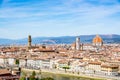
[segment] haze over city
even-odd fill
[[[44,36],[66,36],[79,35],[98,34],[120,34],[119,28],[120,24],[119,22],[120,16],[120,1],[118,0],[0,0],[0,32],[1,38],[7,38],[14,39],[23,38],[29,35],[29,34],[33,36],[33,37]]]

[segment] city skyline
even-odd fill
[[[0,0],[0,36],[1,34],[0,38],[9,38],[13,39],[24,38],[30,34],[31,35],[34,37],[43,36],[49,37],[54,36],[74,36],[80,35],[103,34],[120,34],[119,30],[120,22],[119,24],[120,12],[120,1],[118,0],[55,0],[57,1],[53,0]]]

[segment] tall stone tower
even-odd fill
[[[76,39],[76,50],[80,50],[80,38],[78,36]]]
[[[31,46],[32,38],[31,40],[31,35],[29,35],[28,38],[28,48],[31,48],[32,44]]]

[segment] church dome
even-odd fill
[[[96,36],[93,40],[93,42],[94,44],[99,43],[103,43],[103,42],[102,38],[98,35],[96,35]]]

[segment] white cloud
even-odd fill
[[[24,3],[25,2],[19,3],[14,3],[4,2],[4,4],[7,3],[7,4],[3,6],[0,10],[0,17],[2,21],[0,22],[1,26],[9,26],[8,31],[14,30],[16,29],[15,27],[20,28],[18,32],[19,32],[20,35],[21,29],[23,28],[27,29],[28,28],[30,29],[29,32],[33,33],[38,30],[38,32],[40,28],[41,32],[40,30],[41,33],[43,28],[44,27],[51,28],[48,30],[52,30],[49,32],[55,33],[53,29],[57,29],[55,28],[57,27],[62,27],[61,30],[64,31],[65,31],[63,27],[68,27],[66,28],[72,27],[70,28],[74,27],[73,31],[69,32],[69,29],[67,29],[67,33],[62,32],[64,33],[62,34],[70,34],[70,35],[75,32],[77,32],[83,34],[85,33],[83,32],[87,27],[92,28],[92,27],[96,30],[95,33],[102,27],[102,28],[106,26],[112,27],[113,25],[118,27],[120,25],[119,21],[110,20],[112,15],[115,15],[119,13],[120,11],[120,7],[119,3],[115,0],[114,1],[106,0],[99,0],[99,2],[99,4],[97,4],[89,2],[90,1],[98,1],[98,0],[57,0],[60,1],[60,4],[56,5],[57,1],[52,4],[52,1],[51,3],[46,1],[43,3],[35,2],[35,4],[32,4],[28,2]],[[115,3],[114,4],[106,5],[101,3],[109,3],[107,2],[111,3]],[[101,30],[100,32],[104,33],[105,30]],[[24,31],[26,30],[23,30],[24,34],[28,34]],[[89,33],[93,33],[92,29]],[[83,27],[83,30],[79,31],[81,27],[81,30]],[[35,27],[37,29],[32,29]],[[111,25],[108,24],[111,23]],[[14,34],[14,33],[15,32],[11,33]],[[51,31],[53,30],[53,32]],[[114,30],[113,32],[115,32]],[[13,29],[10,29],[11,28]],[[36,31],[33,31],[34,30]],[[112,33],[112,30],[111,31]],[[60,36],[60,33],[59,34]]]
[[[117,5],[113,6],[115,5],[108,7],[110,6],[94,6],[94,4],[89,4],[86,2],[88,4],[85,4],[85,1],[83,4],[83,0],[70,0],[69,2],[69,6],[65,4],[64,4],[60,6],[55,5],[55,6],[48,7],[47,11],[46,9],[44,9],[41,11],[39,10],[43,8],[41,6],[41,8],[37,6],[33,7],[29,5],[30,6],[25,5],[28,7],[23,6],[25,7],[21,6],[17,7],[4,8],[0,10],[0,15],[1,13],[0,17],[3,18],[21,18],[30,17],[28,18],[33,17],[49,16],[61,15],[65,15],[64,14],[66,15],[69,14],[79,16],[77,17],[81,16],[80,17],[82,16],[83,18],[86,17],[84,18],[88,17],[88,19],[91,15],[92,18],[101,17],[109,16],[110,15],[118,12],[119,11],[119,7],[118,5],[116,6]],[[77,2],[81,3],[80,4],[79,6],[75,7],[76,5],[73,4]],[[48,4],[44,5],[46,4],[43,5],[45,6]],[[34,12],[35,11],[37,12]]]

